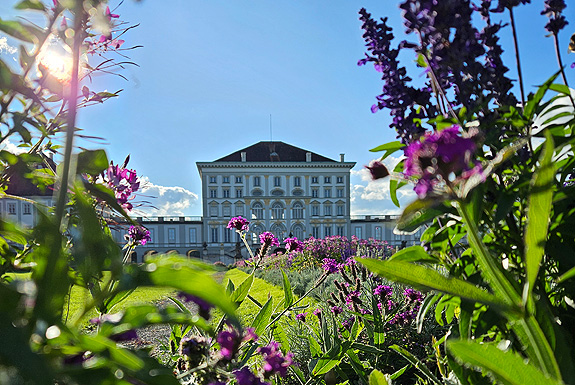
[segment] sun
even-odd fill
[[[47,73],[52,76],[62,83],[67,84],[71,81],[73,61],[72,58],[72,54],[69,48],[60,41],[56,40],[52,40],[51,42],[45,44],[40,51],[38,55],[38,64],[40,76],[46,76]]]

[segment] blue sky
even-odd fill
[[[394,207],[389,200],[386,183],[369,181],[362,167],[378,156],[368,149],[395,139],[395,133],[388,128],[389,117],[385,110],[372,115],[370,108],[382,88],[378,73],[370,67],[357,67],[357,60],[363,57],[364,45],[357,12],[363,6],[376,17],[388,16],[397,37],[402,35],[400,12],[395,1],[306,0],[274,1],[185,0],[126,2],[114,11],[124,20],[141,26],[125,34],[126,46],[139,45],[144,47],[129,52],[130,58],[140,67],[127,67],[123,73],[129,81],[114,77],[98,77],[89,87],[96,91],[124,89],[120,98],[81,111],[79,121],[86,134],[105,138],[105,143],[81,141],[76,144],[86,147],[104,147],[113,161],[120,162],[130,153],[130,165],[149,182],[146,194],[159,197],[150,201],[165,215],[201,215],[200,181],[195,162],[210,161],[262,140],[270,140],[270,113],[272,117],[273,140],[283,141],[335,159],[345,152],[347,161],[358,162],[352,172],[353,214],[379,214],[392,212]],[[527,87],[540,84],[557,69],[552,39],[545,37],[546,17],[539,15],[543,1],[516,9],[520,33],[520,47]],[[564,12],[571,23],[563,32],[564,59],[569,64],[575,61],[575,55],[566,55],[568,38],[575,29],[575,9],[572,5]],[[509,33],[506,28],[503,37],[507,53],[506,62],[516,78]],[[16,1],[11,0],[0,3],[0,14],[4,20],[14,15],[11,8]],[[404,202],[414,198],[413,194],[406,189]],[[575,83],[574,71],[568,67],[569,78]],[[110,7],[115,8],[119,2],[110,0]],[[4,57],[12,55],[4,49],[0,54]]]

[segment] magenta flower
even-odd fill
[[[130,244],[139,245],[144,245],[151,240],[151,236],[149,230],[142,226],[130,226],[127,237]]]
[[[228,229],[234,229],[239,232],[240,231],[248,231],[249,227],[249,221],[248,221],[244,218],[240,216],[236,217],[233,217],[229,222],[227,226]]]
[[[178,292],[177,297],[182,299],[184,302],[196,304],[198,308],[198,312],[200,316],[207,320],[211,319],[210,318],[210,310],[215,306],[210,303],[197,296],[193,295],[183,292]]]
[[[245,366],[240,369],[233,372],[235,376],[238,385],[271,385],[268,383],[263,381],[253,373],[250,371],[249,367]]]
[[[291,238],[286,238],[284,241],[286,245],[286,250],[289,252],[299,252],[303,251],[304,247],[304,244],[295,237]]]
[[[119,15],[117,14],[112,14],[109,8],[110,7],[106,7],[106,9],[105,14],[109,21],[111,21],[112,18],[119,18]]]
[[[410,288],[405,290],[403,294],[409,302],[411,302],[420,303],[423,299],[423,294],[420,292],[416,290]]]
[[[219,333],[216,339],[217,342],[220,346],[220,351],[223,358],[228,361],[231,361],[237,353],[242,339],[235,329],[230,329],[228,330],[224,330]]]
[[[112,162],[107,170],[104,174],[104,180],[108,187],[112,189],[119,204],[125,209],[129,211],[133,208],[132,204],[128,202],[134,198],[133,194],[139,190],[140,184],[135,171],[115,165]]]
[[[460,135],[459,126],[455,125],[442,131],[434,132],[428,132],[419,139],[414,141],[407,146],[404,151],[406,158],[404,169],[404,176],[418,179],[415,189],[420,199],[430,193],[439,183],[452,180],[451,176],[455,175],[459,182],[468,178],[473,174],[481,172],[480,166],[472,162],[471,158],[476,149],[474,141],[470,138],[465,138]],[[476,169],[472,174],[464,173]]]
[[[332,306],[330,310],[334,315],[338,315],[342,313],[343,313],[343,308],[339,306]]]
[[[301,313],[296,315],[296,320],[303,322],[305,322],[307,314],[308,313]]]
[[[263,368],[264,372],[264,378],[268,379],[275,374],[286,377],[288,368],[293,362],[292,358],[294,354],[290,352],[284,356],[279,348],[278,343],[272,340],[269,345],[257,348],[257,353],[262,355],[264,362]]]
[[[267,249],[272,246],[279,246],[279,242],[278,240],[273,233],[269,232],[263,232],[263,233],[259,235],[260,243],[262,244],[262,248]]]
[[[370,164],[370,166],[365,166],[370,172],[373,181],[374,180],[384,178],[388,176],[389,176],[389,172],[387,168],[384,164],[379,161],[375,161]]]
[[[339,271],[338,266],[338,264],[336,260],[331,258],[324,258],[323,260],[323,264],[322,266],[323,270],[329,274],[331,274],[335,273]]]
[[[319,318],[320,318],[322,313],[322,309],[320,308],[316,308],[313,312],[313,314]]]
[[[384,285],[378,285],[374,290],[374,295],[378,296],[382,295],[383,297],[387,297],[391,295],[392,293],[392,289],[390,286]]]

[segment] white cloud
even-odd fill
[[[153,184],[146,176],[141,179],[142,188],[139,200],[145,200],[150,203],[139,207],[135,210],[137,215],[160,216],[181,216],[190,215],[190,210],[198,204],[198,195],[182,187],[176,186],[162,186]]]
[[[391,199],[389,184],[389,178],[372,180],[370,172],[367,168],[351,171],[352,180],[351,193],[351,215],[388,215],[400,214],[402,209],[395,206]],[[417,197],[412,189],[408,184],[396,192],[402,208]],[[393,170],[402,157],[395,157],[391,156],[382,161],[389,170]],[[379,159],[373,159],[371,163]]]
[[[19,147],[15,144],[10,141],[10,138],[4,140],[0,146],[0,150],[4,150],[13,154],[20,154],[25,152],[29,149],[24,147]],[[1,43],[1,38],[0,41]]]
[[[18,51],[17,50],[15,47],[10,46],[7,42],[7,38],[5,37],[0,37],[0,53],[6,52],[6,53],[10,54],[14,54]]]

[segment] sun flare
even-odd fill
[[[44,76],[48,73],[62,83],[66,84],[70,83],[73,63],[71,52],[62,44],[55,43],[57,44],[48,44],[43,47],[38,56],[38,65],[40,72],[40,76]]]

